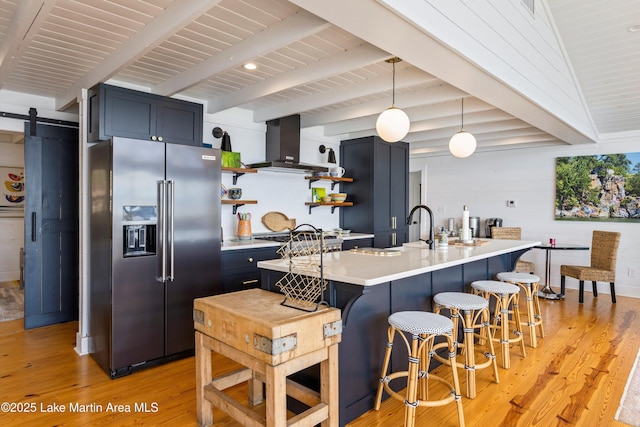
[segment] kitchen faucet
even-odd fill
[[[424,205],[417,205],[413,207],[407,219],[407,225],[413,224],[413,216],[415,211],[421,208],[426,210],[428,212],[430,219],[429,236],[429,240],[419,239],[419,240],[424,241],[429,245],[429,249],[434,249],[434,219],[433,214],[431,210],[428,206]]]

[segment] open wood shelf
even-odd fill
[[[235,215],[237,212],[237,208],[244,205],[249,204],[256,204],[259,202],[256,200],[245,200],[239,199],[235,200],[231,199],[223,199],[222,201],[221,199],[221,204],[226,205],[233,205],[233,214]]]
[[[306,202],[305,205],[309,206],[309,213],[311,213],[311,209],[315,207],[322,206],[331,206],[331,213],[334,213],[335,208],[338,207],[344,207],[353,206],[353,202]]]
[[[237,185],[237,180],[238,178],[246,173],[257,173],[258,171],[257,169],[247,168],[240,168],[222,167],[222,172],[229,173],[233,173],[233,185]]]
[[[335,185],[338,183],[343,182],[353,182],[353,178],[347,177],[341,177],[321,176],[305,176],[305,180],[309,180],[309,187],[310,189],[312,183],[320,180],[329,181],[331,182],[331,189],[333,190]]]

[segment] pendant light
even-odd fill
[[[476,150],[476,140],[474,136],[463,129],[464,109],[464,99],[462,99],[461,130],[452,136],[449,142],[449,149],[453,156],[460,158],[465,158],[471,155]]]
[[[397,142],[404,138],[408,133],[410,126],[410,122],[406,113],[395,106],[395,63],[402,61],[399,57],[395,57],[384,61],[393,65],[392,84],[392,106],[388,108],[379,115],[376,122],[376,130],[379,136],[386,142]]]

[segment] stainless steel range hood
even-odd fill
[[[287,172],[298,172],[302,173],[311,172],[327,172],[329,168],[320,166],[305,164],[299,162],[300,154],[300,115],[293,115],[277,119],[267,121],[266,144],[266,161],[247,165],[251,168],[257,168]]]

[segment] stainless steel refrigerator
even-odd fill
[[[113,378],[128,374],[134,370],[193,354],[194,343],[193,320],[193,299],[219,293],[221,231],[220,224],[220,151],[215,149],[124,138],[114,138],[94,145],[89,150],[91,203],[90,232],[91,245],[90,266],[90,352],[99,365]]]

